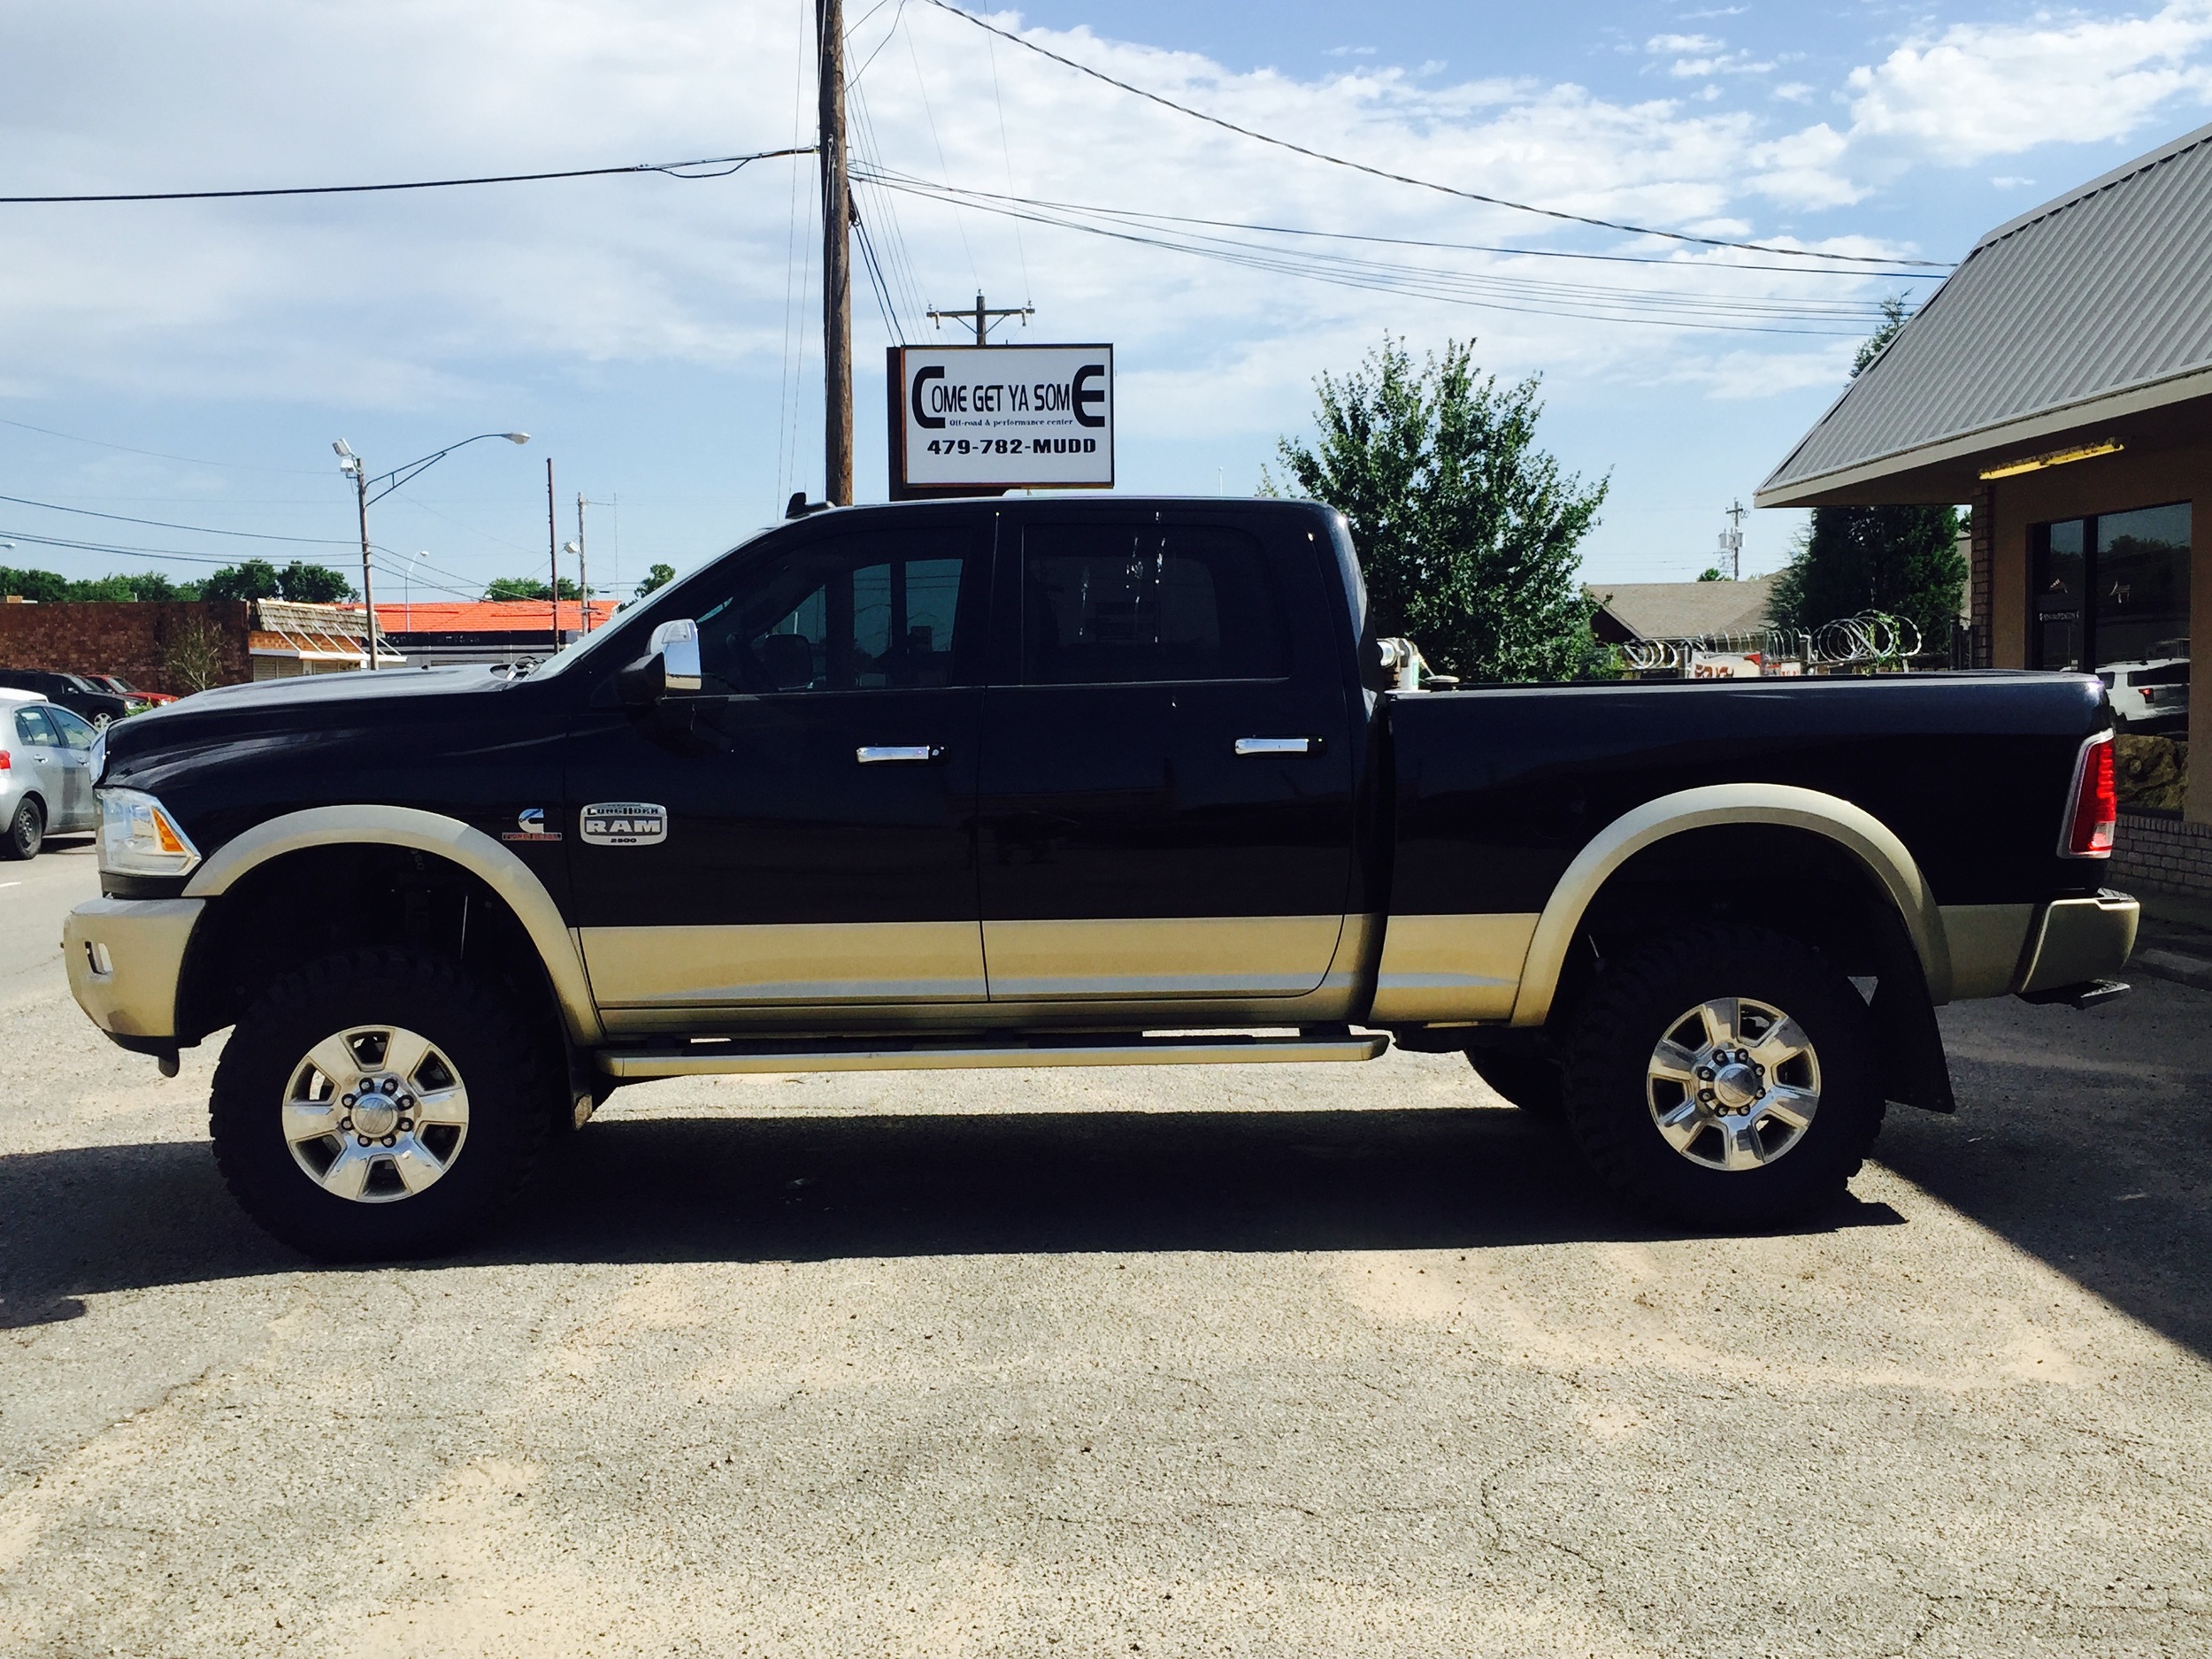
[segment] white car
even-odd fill
[[[0,858],[19,860],[35,857],[47,833],[93,833],[98,829],[98,806],[94,795],[93,752],[96,733],[88,721],[34,693],[0,690]]]
[[[2189,696],[2190,659],[2185,657],[2110,664],[2095,672],[2107,688],[2116,723],[2121,730],[2156,731],[2174,728],[2185,719]]]

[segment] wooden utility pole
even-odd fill
[[[549,557],[551,585],[549,592],[552,608],[552,629],[550,650],[557,653],[560,649],[558,632],[558,587],[559,581],[557,534],[556,518],[553,462],[549,456],[546,463],[548,499]]]
[[[852,212],[847,164],[842,0],[817,0],[819,124],[818,151],[821,168],[826,389],[825,500],[846,505],[853,501],[854,413],[853,409],[849,227]]]
[[[926,313],[929,319],[941,326],[945,320],[956,320],[972,326],[975,334],[975,343],[979,348],[987,344],[989,328],[1001,319],[1018,317],[1023,319],[1025,326],[1026,319],[1033,314],[1033,308],[1027,306],[1017,308],[987,308],[984,294],[979,289],[972,307],[956,311],[946,311],[932,307]]]

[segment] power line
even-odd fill
[[[1193,238],[1147,233],[1140,227],[1103,225],[997,202],[970,202],[972,207],[1098,236],[1352,288],[1404,294],[1487,310],[1731,332],[1860,338],[1879,312],[1872,302],[1781,299],[1551,282],[1532,279],[1462,273],[1279,250],[1220,238]],[[880,180],[888,188],[942,200],[940,189],[923,181],[885,177]],[[1847,324],[1844,328],[1787,326],[1810,323]],[[1729,320],[1761,317],[1764,322]]]
[[[643,164],[504,175],[489,175],[383,183],[182,191],[0,196],[0,205],[53,204],[239,199],[396,192],[653,173],[687,180],[727,178],[752,161],[814,152],[810,146],[660,164]],[[684,170],[717,167],[723,171],[701,173]]]
[[[1374,177],[1486,204],[1594,227],[1703,245],[1801,258],[1868,264],[1901,264],[1940,270],[1952,268],[1943,262],[1849,255],[1696,235],[1547,208],[1403,174],[1334,155],[1239,125],[1116,78],[998,26],[944,0],[927,0],[928,4],[976,27],[1106,84],[1179,113],[1265,144]]]
[[[1607,254],[1572,250],[1391,236],[1130,210],[1023,196],[944,185],[876,166],[872,170],[967,200],[979,206],[993,202],[1012,203],[1025,207],[1087,214],[1143,225],[1186,225],[1279,235],[1512,257],[1630,265],[1656,265],[1684,272],[1754,272],[1839,278],[1856,282],[1876,278],[1940,282],[1942,275],[1930,272],[1898,270],[1857,271],[1736,262],[1691,265],[1677,255]],[[869,179],[882,188],[882,180]]]
[[[0,426],[5,426],[71,442],[153,458],[161,458],[194,465],[298,475],[323,476],[323,469],[265,467],[251,464],[208,460],[145,449],[89,438],[1,417]]]
[[[310,538],[211,527],[116,514],[0,495],[0,502],[151,527],[158,527],[223,536],[310,545],[356,546],[356,541],[347,538]]]

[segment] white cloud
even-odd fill
[[[1824,122],[1755,149],[1758,189],[1786,204],[1824,209],[1855,203],[1916,167],[1966,165],[2054,142],[2080,143],[2130,138],[2174,110],[2201,111],[2212,96],[2212,0],[2172,0],[2152,13],[2111,18],[2039,14],[2025,23],[1957,24],[1932,35],[1910,38],[1879,62],[1850,71],[1844,89],[1850,119],[1840,133]]]
[[[809,165],[776,161],[715,183],[639,178],[332,202],[12,211],[0,223],[0,352],[12,388],[423,406],[548,373],[585,376],[607,365],[700,364],[773,374],[813,312],[787,260],[810,240]],[[641,0],[618,12],[574,0],[492,0],[471,8],[398,0],[378,9],[242,0],[213,12],[127,0],[19,12],[0,70],[0,140],[20,188],[92,189],[377,179],[681,157],[804,142],[806,5]],[[1785,132],[1704,92],[1623,102],[1571,86],[1396,69],[1349,45],[1325,78],[1232,72],[1202,56],[1102,38],[1088,29],[1033,32],[1052,49],[1248,126],[1391,169],[1609,219],[1763,237],[1775,203],[1810,211],[1848,205],[1910,168],[2020,152],[2049,137],[2113,136],[2206,96],[2212,0],[2177,0],[2145,18],[1961,26],[1906,44],[1847,80],[1847,115]],[[1070,328],[1124,342],[1133,392],[1169,427],[1279,423],[1319,362],[1347,360],[1388,326],[1423,336],[1481,334],[1484,359],[1508,371],[1665,379],[1743,339],[1499,309],[1472,309],[1318,285],[865,191],[862,211],[908,306],[1024,290],[1047,334]],[[914,174],[1040,197],[1416,237],[1543,244],[1561,227],[1298,159],[1141,102],[920,6],[885,8],[854,42],[863,149]],[[1368,249],[1365,255],[1601,288],[1768,299],[1810,293],[1808,279],[1718,274],[1703,254],[1655,266],[1604,266]],[[1744,348],[1756,360],[1800,365],[1698,382],[1729,392],[1832,373],[1826,344],[1777,336]],[[1650,35],[1654,66],[1700,61],[1700,76],[1761,69],[1713,35]],[[865,351],[879,335],[864,273],[855,306]],[[1801,81],[1775,89],[1786,100],[1816,96]]]

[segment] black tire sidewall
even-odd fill
[[[1811,946],[1778,933],[1748,927],[1712,927],[1636,952],[1601,974],[1571,1047],[1567,1094],[1569,1116],[1578,1139],[1599,1173],[1642,1208],[1671,1220],[1711,1228],[1758,1227],[1796,1219],[1834,1202],[1859,1169],[1882,1122],[1884,1105],[1872,1021],[1865,1002],[1846,978]],[[1647,1091],[1647,1066],[1656,1043],[1690,1009],[1720,996],[1755,999],[1782,1010],[1805,1031],[1819,1060],[1822,1094],[1812,1124],[1799,1141],[1770,1164],[1748,1171],[1718,1171],[1699,1164],[1671,1147],[1652,1118]]]
[[[494,1219],[509,1204],[537,1161],[549,1126],[551,1099],[547,1067],[506,999],[442,960],[394,951],[365,951],[325,959],[282,978],[264,993],[236,1026],[221,1056],[211,1100],[211,1125],[218,1162],[234,1194],[257,1222],[282,1240],[314,1256],[334,1260],[401,1258],[446,1250]],[[423,1192],[392,1202],[361,1202],[331,1195],[298,1166],[281,1132],[281,1107],[296,1069],[315,1045],[342,1030],[377,1023],[404,1026],[426,1038],[449,1059],[468,1094],[469,1128],[449,1171]]]
[[[44,831],[44,816],[36,800],[27,796],[19,803],[16,813],[10,818],[1,850],[11,860],[26,861],[35,858],[42,849]]]

